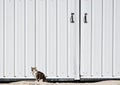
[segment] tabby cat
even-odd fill
[[[38,82],[39,82],[42,78],[44,83],[46,81],[46,77],[45,74],[39,71],[38,71],[36,67],[31,67],[31,70],[34,77],[35,75],[35,77]]]

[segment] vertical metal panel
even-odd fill
[[[91,2],[93,1],[89,0],[84,0],[86,1],[82,0],[81,3],[81,8],[82,6],[81,11],[81,75],[85,75],[90,76],[91,74],[91,56],[92,58],[91,53],[91,49],[92,51],[91,44],[92,44],[91,41],[91,35],[92,31],[91,24]],[[89,14],[87,15],[87,19],[88,23],[84,23],[84,19],[85,13]]]
[[[3,15],[4,12],[3,7],[4,9],[3,5],[4,7],[3,2],[3,0],[0,0],[0,76],[3,76],[3,33],[4,25],[3,27],[4,24],[3,23],[4,19],[3,21],[4,17],[3,19],[4,13]]]
[[[92,75],[95,76],[101,76],[101,55],[102,57],[101,52],[102,47],[101,49],[102,45],[101,47],[102,35],[102,0],[92,0],[92,69],[91,67],[92,71]]]
[[[15,51],[14,47],[14,43],[15,45],[14,40],[14,0],[5,0],[5,76],[8,77],[13,77],[14,75],[14,49]]]
[[[103,63],[102,65],[103,67],[103,75],[106,76],[111,76],[112,74],[112,22],[113,24],[112,19],[112,0],[103,0],[103,61],[102,59]]]
[[[75,0],[75,22],[76,20],[75,25],[75,40],[76,38],[75,43],[76,47],[75,45],[75,52],[76,50],[75,55],[75,60],[74,64],[75,70],[75,75],[74,73],[75,77],[74,75],[75,79],[80,79],[80,68],[81,70],[80,65],[80,53],[81,55],[80,48],[81,41],[80,38],[81,34],[80,30],[81,32],[80,27],[80,22],[79,24],[80,20],[79,21],[80,17],[80,9],[79,11],[80,4],[78,4],[82,2],[79,0]]]
[[[35,0],[26,0],[26,75],[27,77],[31,77],[32,76],[31,72],[31,68],[33,65],[34,67],[36,62],[35,61],[35,56],[36,58],[35,53],[35,28],[36,30],[35,25]]]
[[[120,64],[120,60],[119,62],[120,58],[120,23],[119,25],[120,19],[120,10],[119,12],[120,4],[120,0],[114,0],[114,49],[113,47],[114,53],[113,52],[114,56],[113,54],[114,58],[113,61],[114,59],[114,76],[120,76],[120,66],[119,68]]]
[[[56,43],[56,0],[47,0],[47,75],[50,77],[55,77],[56,75],[56,48],[57,50]]]
[[[68,34],[67,30],[68,32],[68,28],[67,23],[68,25],[67,20],[67,9],[68,11],[67,7],[67,3],[68,5],[67,0],[58,0],[57,3],[57,47],[58,45],[57,50],[57,55],[58,59],[57,57],[58,61],[57,59],[58,67],[57,65],[58,69],[57,68],[58,72],[58,76],[62,77],[66,76],[67,78],[67,62],[68,52],[67,54],[68,50],[68,46],[67,48],[68,40],[67,42]]]
[[[92,5],[92,15],[91,17],[92,29],[89,30],[93,31],[90,33],[92,36],[91,41],[92,39],[92,42],[88,42],[88,37],[91,36],[88,34],[88,30],[85,30],[86,28],[89,29],[89,27],[91,26],[86,27],[86,24],[83,24],[82,19],[85,16],[82,14],[86,12],[83,10],[88,10],[91,8],[89,7],[85,8],[87,4],[86,1],[83,0],[82,3],[82,10],[81,23],[82,27],[81,30],[81,42],[83,46],[81,46],[81,54],[82,59],[81,66],[81,74],[83,74],[82,79],[83,77],[86,78],[119,78],[120,74],[119,64],[119,51],[120,47],[119,45],[120,41],[118,35],[119,37],[119,26],[120,28],[119,21],[119,14],[120,16],[119,10],[119,6],[120,2],[117,0],[92,0],[92,3],[88,3]],[[87,56],[83,55],[84,54],[84,51],[85,47],[83,48],[85,42],[83,40],[87,41],[87,44],[93,43],[91,44],[92,50],[91,58],[88,63],[88,60],[89,56],[85,57]],[[90,69],[88,68],[85,69],[84,63],[89,64],[91,64],[89,62],[91,62],[92,64],[91,68],[92,76],[87,75],[82,73],[83,72],[85,72]],[[88,45],[86,48],[87,49],[89,49]],[[83,34],[87,33],[87,38],[86,35]],[[84,61],[83,59],[86,57],[86,58]],[[88,51],[85,52],[86,53],[88,53]],[[87,26],[89,23],[88,21]],[[82,39],[84,38],[84,40]],[[86,70],[83,70],[84,69]]]
[[[25,53],[24,46],[25,46],[24,41],[24,28],[25,30],[24,25],[24,0],[16,0],[15,3],[15,76],[18,77],[23,77],[24,75],[24,51]]]
[[[45,63],[46,56],[45,52],[46,54],[46,29],[45,31],[46,27],[45,29],[46,25],[45,27],[46,23],[45,16],[46,18],[45,13],[46,9],[45,5],[46,6],[45,0],[36,0],[36,67],[41,71],[45,73],[45,65],[46,61]]]
[[[73,70],[75,70],[74,65],[75,51],[75,47],[74,49],[75,44],[74,40],[75,42],[75,23],[71,23],[70,21],[71,15],[71,13],[75,13],[75,0],[68,0],[68,77],[74,77],[75,72],[74,74],[75,71]],[[75,18],[75,14],[73,17]]]

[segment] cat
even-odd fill
[[[46,77],[45,74],[39,71],[38,71],[36,67],[31,67],[31,70],[34,77],[35,75],[35,77],[38,82],[39,82],[42,78],[44,83],[46,81]]]

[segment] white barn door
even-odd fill
[[[81,73],[81,77],[86,78],[120,78],[120,67],[119,69],[120,64],[119,59],[120,61],[120,24],[119,26],[120,18],[120,9],[119,11],[120,5],[119,6],[120,2],[119,0],[81,0]]]
[[[33,78],[31,71],[31,67],[37,67],[37,69],[45,73],[45,75],[49,78],[75,78],[79,79],[79,0],[0,0],[0,53],[0,78]]]

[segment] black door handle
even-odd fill
[[[88,23],[87,19],[87,15],[89,14],[85,13],[84,16],[84,23]]]
[[[71,13],[71,15],[70,22],[72,23],[76,22],[74,20],[74,13]]]

